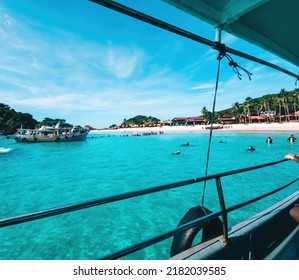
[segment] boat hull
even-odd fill
[[[60,135],[19,135],[14,138],[16,142],[21,143],[35,143],[54,142],[65,142],[84,141],[88,135],[88,131],[84,131],[86,132],[72,134]]]

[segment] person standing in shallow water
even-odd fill
[[[297,141],[296,140],[296,137],[292,134],[287,140],[292,143],[293,142]]]
[[[273,139],[270,137],[268,137],[266,141],[267,144],[272,144],[273,143]]]

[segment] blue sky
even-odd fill
[[[199,116],[204,105],[211,111],[215,86],[217,59],[217,52],[208,47],[128,17],[86,0],[25,0],[1,0],[0,5],[0,102],[8,105],[15,110],[32,114],[39,122],[46,117],[66,119],[70,123],[83,125],[88,124],[97,128],[107,127],[112,124],[119,124],[125,119],[139,115],[153,116],[164,120],[186,116]],[[277,93],[282,89],[291,90],[295,88],[295,79],[273,70],[249,61],[233,56],[234,60],[240,65],[253,73],[251,82],[244,73],[240,81],[228,65],[226,60],[222,61],[216,111],[227,108],[236,102],[243,102],[246,97],[256,97],[271,93]],[[123,0],[119,2],[214,41],[215,33],[213,27],[158,0]],[[222,42],[231,47],[269,61],[296,73],[296,67],[274,56],[231,35],[223,33]]]

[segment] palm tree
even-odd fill
[[[288,99],[288,95],[286,91],[284,90],[286,89],[281,89],[280,94],[279,92],[279,96],[281,96],[283,100],[283,105],[286,117],[286,120],[289,121],[290,121],[289,112]]]
[[[211,113],[207,110],[208,109],[204,106],[201,111],[203,117],[205,122],[211,121]]]
[[[267,122],[269,122],[269,114],[266,112],[269,111],[269,107],[267,97],[265,96],[264,95],[261,99],[261,108],[264,112],[264,115],[267,116]]]
[[[248,117],[250,122],[251,122],[250,116],[251,116],[250,106],[252,105],[252,99],[251,97],[247,97],[245,100],[245,105],[246,111],[245,120],[246,122],[246,114],[247,116]]]
[[[278,104],[279,114],[279,121],[281,124],[282,121],[281,110],[283,102],[283,98],[279,97],[277,97],[276,100],[277,106]]]
[[[232,107],[232,111],[233,115],[239,124],[240,120],[240,115],[241,117],[240,111],[240,107],[241,105],[237,102],[233,104]]]
[[[243,110],[244,124],[247,124],[247,115],[248,107],[246,103],[244,104],[242,104]]]
[[[294,104],[294,112],[296,121],[298,121],[298,118],[296,114],[297,108],[296,110],[297,105],[297,101],[299,101],[299,89],[295,89],[293,93],[294,101],[293,106]]]
[[[294,97],[293,102],[293,108],[295,120],[297,121],[296,108],[296,100]]]

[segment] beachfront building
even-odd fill
[[[250,116],[246,117],[247,122],[252,123],[256,123],[269,122],[267,123],[274,122],[281,122],[298,121],[299,119],[299,111],[296,111],[296,112],[288,114],[289,115],[279,115],[275,114],[271,115],[262,114],[258,116]],[[243,117],[243,120],[242,118],[241,122],[245,122]]]
[[[201,125],[205,123],[205,121],[203,117],[176,117],[172,119],[172,121],[171,125],[174,126],[180,126],[197,125]]]
[[[299,111],[295,111],[294,113],[289,114],[290,120],[294,120],[297,121],[299,120]]]
[[[220,123],[222,123],[224,125],[229,124],[233,124],[237,123],[237,119],[232,115],[223,115],[225,116],[221,116],[215,119],[215,122]]]
[[[171,126],[172,125],[172,121],[170,120],[162,120],[159,122],[159,126],[161,127],[166,126]]]
[[[249,116],[248,119],[249,123],[254,123],[267,122],[268,120],[267,116]]]
[[[200,116],[198,117],[176,117],[172,119],[171,125],[174,126],[181,126],[200,125],[204,125],[208,123],[204,117]],[[231,124],[236,123],[236,119],[232,116],[230,116],[226,115],[228,116],[219,117],[214,120],[214,123],[223,124]]]

